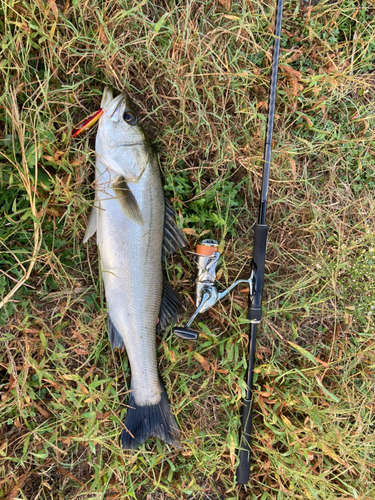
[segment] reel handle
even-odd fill
[[[208,289],[203,289],[202,297],[199,305],[195,312],[187,323],[184,327],[176,327],[172,330],[175,335],[181,338],[188,340],[197,340],[199,336],[199,332],[198,332],[189,328],[195,318],[199,313],[202,309],[206,302],[210,300],[211,296],[211,291]]]

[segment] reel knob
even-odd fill
[[[191,329],[187,327],[176,327],[174,328],[173,329],[173,334],[180,338],[181,338],[185,340],[197,340],[199,336],[199,332]]]

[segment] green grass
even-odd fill
[[[118,438],[126,409],[130,378],[126,353],[111,352],[107,338],[105,304],[95,244],[81,245],[93,192],[94,132],[76,140],[69,139],[73,126],[99,106],[104,83],[129,91],[136,105],[144,127],[159,152],[166,192],[176,210],[178,222],[187,232],[191,250],[201,236],[217,238],[224,247],[220,275],[222,285],[248,276],[253,230],[258,207],[272,45],[273,6],[251,1],[233,2],[229,12],[219,2],[50,1],[22,2],[3,0],[1,13],[0,186],[0,342],[0,498],[7,499],[251,499],[367,500],[375,498],[374,371],[375,253],[374,172],[375,12],[372,2],[322,1],[311,10],[291,1],[285,4],[268,214],[269,235],[264,296],[264,318],[258,335],[252,474],[250,486],[240,491],[234,481],[241,395],[245,392],[247,336],[246,295],[237,289],[232,298],[199,318],[200,340],[194,345],[173,338],[169,329],[158,338],[160,369],[182,432],[182,449],[177,451],[152,440],[133,453],[121,451]],[[187,318],[192,311],[194,264],[186,251],[167,263],[170,279],[183,298]]]

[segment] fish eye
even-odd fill
[[[131,125],[136,125],[137,123],[137,118],[135,114],[129,111],[125,111],[123,115],[123,117],[124,121]]]

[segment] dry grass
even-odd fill
[[[118,438],[126,408],[130,374],[126,354],[110,352],[106,329],[106,311],[95,246],[81,244],[92,192],[94,133],[76,141],[69,140],[73,124],[98,108],[104,83],[130,91],[146,129],[159,151],[167,195],[172,199],[181,227],[188,228],[191,248],[203,233],[225,243],[220,281],[224,284],[248,276],[253,232],[259,197],[272,43],[273,6],[250,1],[233,2],[229,11],[219,2],[42,1],[20,2],[2,1],[1,77],[4,91],[1,98],[0,203],[0,291],[2,295],[0,369],[0,499],[168,499],[369,499],[374,498],[374,265],[375,259],[374,214],[374,7],[368,2],[323,2],[307,9],[289,1],[285,7],[268,220],[270,225],[263,321],[258,340],[252,478],[249,488],[240,491],[234,481],[240,399],[244,389],[247,338],[246,295],[237,291],[232,298],[200,318],[201,340],[193,346],[172,337],[169,330],[158,338],[160,369],[183,435],[183,447],[179,452],[152,440],[133,454],[121,451]],[[193,262],[185,252],[168,263],[169,277],[181,294],[188,314],[193,310]]]

